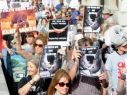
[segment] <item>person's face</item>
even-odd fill
[[[123,46],[121,46],[117,49],[120,51],[124,53],[125,52],[127,52],[127,45]]]
[[[85,42],[82,44],[83,45],[79,47],[81,48],[86,48],[91,46],[89,42],[87,42],[89,41]]]
[[[26,40],[28,44],[32,44],[34,40],[34,37],[26,37]]]
[[[56,90],[59,94],[60,95],[66,95],[68,93],[70,84],[68,80],[64,77],[62,77],[59,81],[59,83],[55,86]],[[66,84],[66,85],[65,86],[65,84]]]
[[[43,51],[43,42],[39,39],[37,39],[35,43],[35,53],[40,55]]]
[[[109,14],[104,14],[102,15],[104,20],[108,19],[110,16]]]
[[[67,10],[67,8],[62,8],[62,12],[64,12],[64,14]]]
[[[36,5],[34,5],[35,7],[34,6],[34,11],[37,12],[38,10]]]
[[[37,68],[33,63],[29,62],[27,64],[27,68],[28,74],[32,76],[35,75],[36,75],[36,74],[38,70]]]
[[[45,26],[47,25],[47,21],[44,19],[42,19],[42,26],[46,27]]]

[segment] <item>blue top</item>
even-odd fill
[[[111,85],[110,84],[111,88],[112,88],[116,90],[117,90],[118,79],[120,78],[120,73],[121,73],[120,69],[125,68],[125,60],[127,57],[127,53],[122,55],[120,55],[115,51],[109,55],[106,62],[105,67],[108,72],[109,77],[109,81]]]

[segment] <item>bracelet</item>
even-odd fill
[[[34,85],[30,82],[29,80],[29,84],[32,85]]]

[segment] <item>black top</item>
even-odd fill
[[[43,92],[44,85],[44,81],[45,80],[41,79],[40,80],[33,84],[30,90],[27,95],[41,95],[41,92]],[[28,77],[23,77],[20,81],[18,85],[18,89],[22,87],[26,84],[32,79],[31,76],[26,76]]]

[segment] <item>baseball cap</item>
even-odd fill
[[[115,25],[110,28],[109,29],[109,33],[112,46],[113,45],[116,47],[121,46],[119,45],[123,46],[127,45],[127,32],[122,26],[118,25]]]

